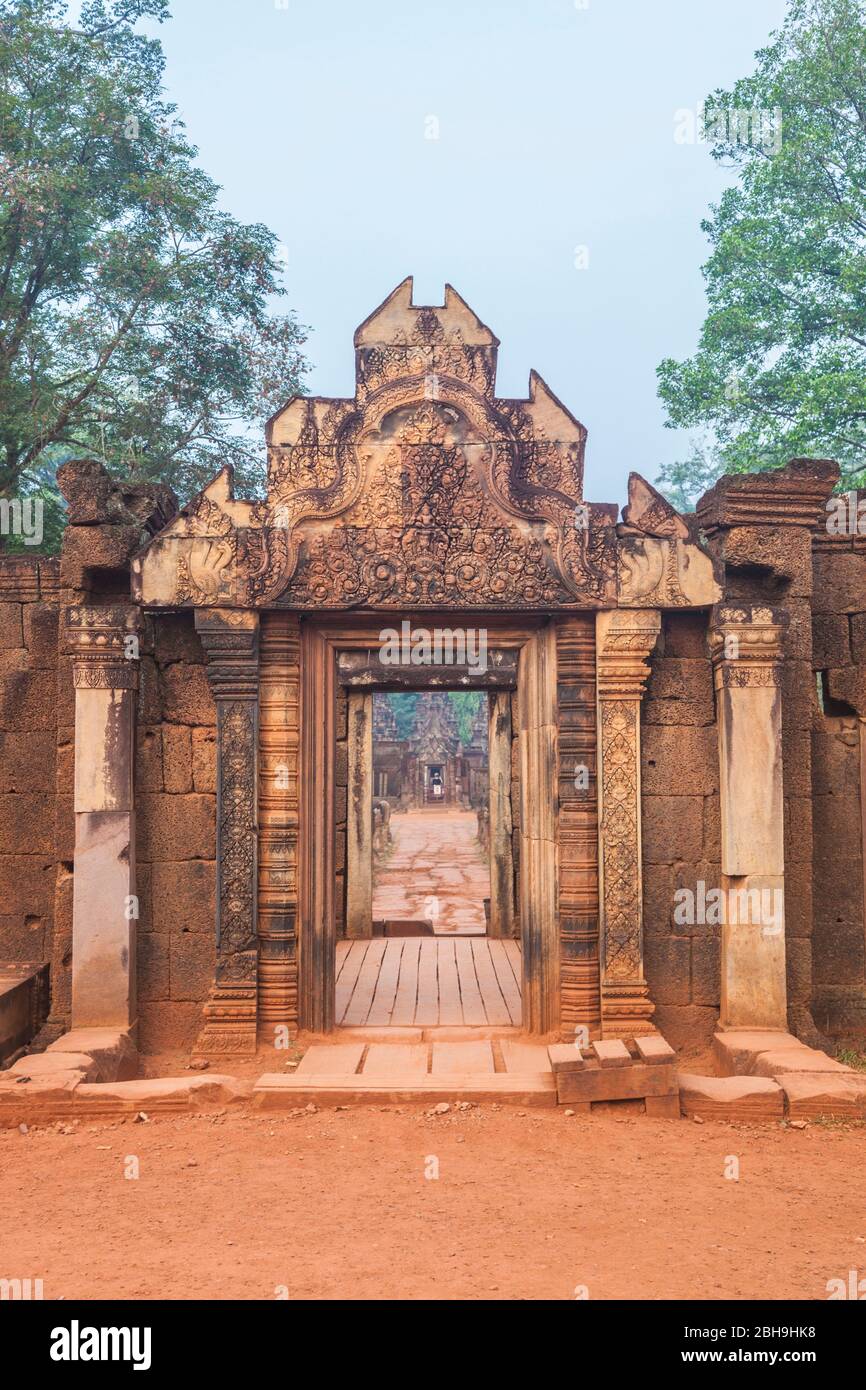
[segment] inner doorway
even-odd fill
[[[337,1027],[505,1030],[520,1028],[522,962],[517,933],[512,845],[510,696],[508,692],[419,690],[349,695],[347,792],[348,818],[345,936],[337,941],[335,1019]]]

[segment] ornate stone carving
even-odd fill
[[[127,605],[85,606],[77,605],[66,610],[65,619],[66,650],[73,655],[73,684],[78,689],[137,689],[139,668],[137,638],[141,628],[141,616],[138,608]]]
[[[259,943],[259,1026],[264,1041],[273,1045],[276,1025],[297,1025],[297,913],[299,702],[299,628],[297,616],[282,612],[263,615],[260,650],[258,939]]]
[[[787,615],[780,610],[761,606],[720,604],[713,609],[713,621],[709,636],[709,647],[714,669],[716,690],[728,687],[771,687],[780,685],[783,651],[782,643]]]
[[[217,706],[217,955],[216,980],[205,1008],[205,1026],[196,1046],[200,1052],[255,1052],[256,1043],[257,995],[257,813],[258,711],[258,614],[212,609],[196,613],[196,625],[208,659],[208,674]]]
[[[424,308],[411,304],[411,282],[405,282],[356,333],[357,382],[354,400],[294,399],[271,420],[268,431],[268,489],[265,501],[248,502],[233,498],[230,471],[224,470],[133,562],[135,594],[145,603],[195,606],[320,608],[434,606],[523,609],[599,607],[615,602],[616,508],[582,502],[584,430],[533,372],[527,400],[503,400],[493,396],[497,340],[449,287],[442,308]]]
[[[600,1029],[599,906],[597,808],[597,752],[595,672],[595,621],[590,613],[561,620],[557,625],[557,650],[559,822],[559,907],[561,994],[560,1022],[564,1033],[574,1036],[574,1029],[583,1025],[596,1037]]]
[[[640,704],[649,670],[648,659],[660,631],[660,614],[655,611],[618,611],[597,616],[597,656],[600,831],[600,881],[602,928],[602,1028],[605,1036],[630,1036],[649,1029],[653,1009],[643,971],[642,876],[640,808]]]

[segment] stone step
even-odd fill
[[[680,1072],[678,1076],[681,1110],[687,1116],[722,1119],[781,1119],[784,1112],[784,1098],[782,1089],[773,1079],[751,1076],[708,1077]]]
[[[259,1109],[292,1109],[308,1104],[327,1105],[348,1104],[365,1101],[408,1104],[422,1102],[427,1104],[465,1100],[478,1104],[486,1102],[505,1102],[529,1106],[555,1106],[558,1100],[552,1072],[539,1075],[498,1073],[460,1073],[426,1075],[393,1073],[381,1076],[317,1074],[306,1078],[298,1075],[266,1074],[253,1087],[253,1104]]]

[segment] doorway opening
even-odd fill
[[[511,727],[508,692],[424,690],[349,694],[348,820],[345,937],[337,940],[335,1022],[339,1028],[481,1029],[509,1031],[521,1025],[521,959],[514,905],[511,798]]]

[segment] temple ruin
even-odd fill
[[[866,1032],[866,538],[827,529],[827,504],[839,471],[827,460],[796,460],[776,471],[724,477],[684,516],[633,471],[625,507],[583,497],[585,429],[535,372],[524,400],[496,396],[497,339],[449,285],[443,306],[416,306],[406,279],[355,332],[356,391],[350,399],[293,398],[267,424],[267,492],[259,499],[236,498],[229,468],[180,511],[167,489],[114,482],[97,461],[69,462],[58,473],[69,516],[60,559],[8,555],[0,561],[0,848],[0,973],[7,987],[0,1045],[46,1047],[72,1027],[127,1030],[143,1053],[249,1054],[280,1028],[333,1032],[338,942],[368,929],[374,799],[424,801],[436,776],[454,803],[485,802],[491,871],[490,934],[518,950],[523,1032],[538,1038],[634,1039],[659,1031],[674,1047],[708,1044],[717,1029],[785,1029],[810,1046]],[[394,757],[394,728],[378,710],[381,692],[472,690],[484,697],[476,743],[490,763],[479,783],[432,699],[411,767]],[[382,633],[406,622],[416,630],[484,634],[484,660],[385,661]],[[759,921],[719,907],[749,896],[774,908]]]

